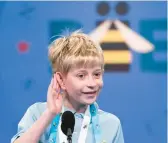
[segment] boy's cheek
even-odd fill
[[[103,81],[104,80],[100,79],[96,81],[98,82],[97,83],[99,87],[103,87]]]

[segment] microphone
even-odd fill
[[[65,111],[62,115],[62,119],[61,128],[62,132],[67,136],[68,143],[72,143],[72,137],[71,139],[72,135],[73,131],[74,131],[75,119],[74,114],[70,111]]]

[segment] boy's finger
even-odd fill
[[[50,85],[53,89],[53,79],[52,77],[50,84]]]
[[[57,87],[55,86],[57,86],[56,79],[56,77],[54,73],[53,82],[53,88],[55,91]]]
[[[60,93],[60,90],[61,88],[58,81],[58,74],[55,75],[56,85],[56,89],[57,93]]]

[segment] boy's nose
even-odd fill
[[[96,85],[96,81],[93,77],[89,77],[91,78],[88,78],[87,86],[91,88],[94,88],[97,84]]]

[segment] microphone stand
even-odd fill
[[[72,143],[72,132],[70,128],[68,128],[67,133],[67,139],[68,143]]]

